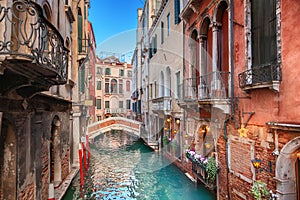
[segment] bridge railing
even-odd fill
[[[140,137],[140,129],[141,125],[140,122],[126,118],[122,117],[111,117],[94,123],[89,125],[88,128],[88,133],[91,139],[97,136],[102,133],[112,130],[123,130],[127,132],[130,132]]]

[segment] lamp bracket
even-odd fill
[[[248,115],[248,117],[245,123],[244,124],[245,129],[246,128],[248,124],[248,122],[249,122],[251,118],[255,113],[254,111],[248,112],[244,112],[246,111],[242,110],[242,118],[244,118],[244,115]]]

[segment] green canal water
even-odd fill
[[[109,132],[99,136],[91,146],[91,163],[86,182],[85,192],[81,194],[82,199],[125,200],[211,200],[215,199],[214,195],[203,186],[196,186],[191,180],[186,177],[184,173],[171,163],[164,159],[161,153],[155,152],[144,144],[142,141],[135,137],[121,132]],[[79,177],[76,177],[65,195],[64,200],[79,199]]]

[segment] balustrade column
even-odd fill
[[[212,50],[212,64],[213,74],[211,88],[213,92],[212,96],[213,94],[214,96],[217,95],[213,93],[216,93],[220,88],[220,81],[217,76],[218,74],[218,68],[217,63],[219,51],[218,53],[218,41],[219,27],[222,25],[216,22],[215,21],[212,25],[213,38],[212,45],[213,45]]]

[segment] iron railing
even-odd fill
[[[215,72],[209,73],[201,76],[198,78],[188,78],[183,80],[183,84],[180,85],[179,99],[181,99],[184,101],[202,100],[207,99],[222,99],[227,98],[229,97],[228,93],[229,87],[229,78],[230,72],[217,71]]]
[[[198,87],[198,98],[199,100],[206,99],[222,99],[227,98],[229,97],[228,93],[229,79],[229,72],[219,71],[214,72],[210,73],[200,76],[200,83]]]
[[[16,59],[22,57],[30,60],[34,63],[39,64],[46,69],[54,71],[57,75],[56,78],[59,84],[65,83],[67,79],[68,59],[69,50],[64,45],[64,40],[57,29],[43,16],[42,8],[35,2],[28,0],[18,0],[14,1],[5,1],[0,3],[0,60],[4,60],[9,56],[13,57]]]
[[[279,64],[269,64],[267,65],[254,67],[241,73],[238,75],[239,81],[239,85],[242,89],[248,86],[252,86],[260,84],[269,84],[273,82],[274,81],[280,81],[282,80],[282,76],[281,67]]]

